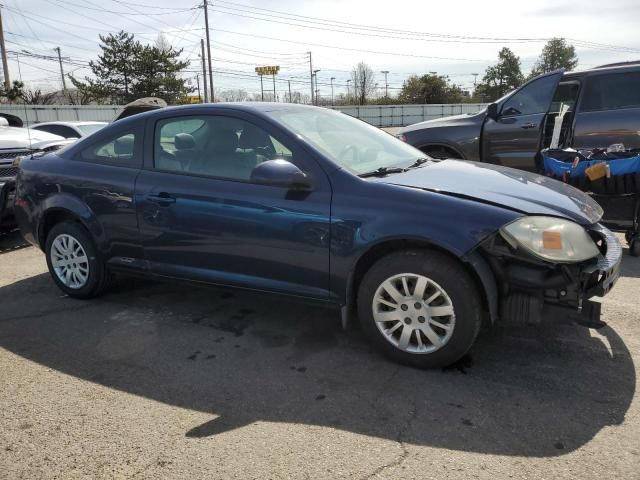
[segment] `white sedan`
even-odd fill
[[[101,129],[109,123],[105,122],[80,121],[58,121],[54,122],[44,122],[31,126],[31,129],[43,131],[57,135],[67,139],[72,138],[80,138],[91,134]]]

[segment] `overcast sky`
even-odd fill
[[[523,71],[528,74],[547,37],[562,36],[575,43],[581,67],[588,68],[600,64],[640,58],[640,1],[624,0],[566,2],[559,0],[537,0],[533,2],[460,0],[447,1],[407,0],[376,2],[369,0],[210,0],[210,22],[215,86],[222,89],[243,88],[251,92],[260,92],[259,79],[242,77],[253,74],[254,65],[281,64],[280,79],[293,79],[292,89],[307,92],[309,68],[306,52],[311,51],[314,69],[319,69],[319,82],[328,84],[334,76],[335,94],[342,92],[350,70],[358,61],[365,61],[376,71],[389,70],[389,86],[395,93],[408,75],[435,72],[449,75],[452,81],[466,88],[473,85],[473,73],[481,73],[493,62],[501,46],[509,46],[521,58]],[[98,34],[123,30],[134,33],[143,41],[152,42],[161,31],[175,47],[184,49],[183,57],[192,60],[187,76],[194,78],[200,69],[200,38],[204,36],[204,17],[202,9],[193,8],[202,0],[3,0],[3,20],[12,80],[19,79],[17,54],[23,81],[30,87],[52,90],[61,87],[58,64],[51,60],[35,58],[26,54],[54,55],[53,47],[60,46],[65,62],[65,72],[81,77],[91,72],[84,65],[98,54]],[[320,95],[329,95],[329,87],[321,84]],[[383,75],[378,73],[377,83],[384,85]],[[278,91],[284,91],[286,83],[278,83]],[[369,26],[355,28],[345,23]]]

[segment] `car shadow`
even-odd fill
[[[621,267],[621,275],[627,277],[640,278],[640,257],[635,257],[630,254],[628,247],[623,247],[623,257]]]
[[[100,299],[79,301],[62,296],[45,273],[0,288],[0,347],[42,365],[85,380],[164,403],[211,414],[211,420],[184,431],[187,437],[200,438],[219,434],[256,422],[283,422],[323,426],[411,444],[493,454],[544,457],[568,453],[590,441],[603,427],[622,423],[635,393],[636,373],[629,351],[614,329],[609,327],[596,331],[565,324],[518,330],[488,330],[464,360],[449,369],[425,371],[399,366],[379,357],[356,329],[342,331],[337,312],[264,295],[136,280],[119,281],[115,289]]]
[[[0,254],[6,253],[24,248],[31,246],[22,236],[19,230],[12,230],[8,232],[4,232],[0,233]]]

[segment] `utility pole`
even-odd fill
[[[321,70],[317,69],[312,71],[312,81],[315,80],[315,105],[318,105],[319,103],[318,93],[319,93],[317,74],[317,73]]]
[[[1,52],[4,77],[5,86],[7,90],[11,88],[11,85],[9,71],[7,57],[7,53],[5,45],[3,25],[2,19],[1,8],[0,4],[0,48]]]
[[[199,74],[196,74],[197,89],[199,101],[199,103],[202,103],[202,100],[200,86]]]
[[[277,102],[276,91],[275,74],[274,72],[272,76],[273,80],[273,101],[276,102]]]
[[[202,69],[203,81],[204,99],[204,103],[208,103],[207,86],[206,60],[205,52],[204,39],[201,39],[201,51]]]
[[[332,107],[334,103],[334,93],[333,82],[335,79],[335,77],[331,77],[330,79],[331,87],[331,103]]]
[[[54,50],[57,51],[59,63],[62,82],[63,89],[63,93],[67,94],[67,91],[64,73],[61,56],[61,52],[60,47],[55,47]]]
[[[264,96],[263,79],[263,75],[261,74],[258,76],[260,77],[261,91],[261,101],[265,102],[264,101]]]
[[[289,103],[292,103],[291,85],[291,80],[288,80],[289,99]]]
[[[388,98],[388,85],[387,76],[389,73],[388,69],[380,72],[383,73],[385,78],[385,97]]]
[[[350,91],[349,87],[350,85],[351,79],[347,79],[346,81],[347,87],[347,100],[349,103],[350,99]]]
[[[314,97],[314,77],[312,63],[312,55],[311,51],[308,52],[309,58],[310,73],[311,89],[311,105],[315,104]]]
[[[213,104],[215,98],[213,85],[212,72],[211,56],[210,39],[209,29],[208,14],[208,7],[207,0],[203,0],[204,13],[205,17],[206,40],[207,46],[207,53],[209,76],[209,88],[211,101]]]

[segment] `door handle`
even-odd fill
[[[537,125],[533,123],[529,122],[524,124],[519,128],[526,129],[536,128]]]
[[[176,202],[176,199],[166,192],[161,192],[156,195],[148,195],[147,198],[150,201],[158,204],[164,206],[168,206],[168,205]]]

